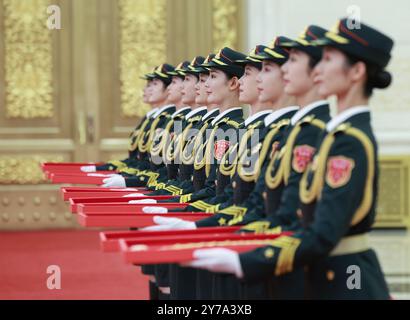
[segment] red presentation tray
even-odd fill
[[[103,197],[97,198],[81,198],[83,197],[75,198],[70,198],[69,200],[71,213],[79,213],[79,204],[84,204],[84,207],[91,206],[99,206],[109,204],[113,205],[117,204],[121,205],[125,204],[132,205],[127,202],[133,200],[152,199],[151,197],[137,196],[139,197],[117,198],[119,197],[113,198],[108,198]],[[172,196],[156,196],[158,200],[165,200]],[[148,206],[151,204],[146,203],[142,205]],[[138,206],[138,204],[133,204],[134,206]]]
[[[237,252],[242,252],[249,251],[262,246],[268,245],[273,240],[281,235],[254,234],[244,233],[223,233],[221,234],[208,234],[182,238],[174,240],[169,238],[159,239],[155,242],[149,242],[152,244],[144,244],[145,239],[129,240],[123,239],[118,241],[120,248],[127,263],[138,264],[181,263],[193,260],[193,252],[198,249],[205,248],[226,248],[231,249]]]
[[[144,187],[131,187],[125,188],[117,187],[107,188],[103,187],[99,187],[73,186],[65,186],[60,188],[61,192],[88,192],[93,191],[98,192],[98,191],[102,192],[111,191],[130,191],[139,192],[139,190],[146,190],[146,188]]]
[[[96,186],[91,187],[79,186],[65,186],[60,188],[60,191],[63,197],[65,193],[76,192],[122,192],[129,191],[135,193],[147,190],[145,187],[139,188],[122,188],[118,187],[112,188],[107,188]]]
[[[65,192],[63,193],[63,197],[64,201],[69,201],[67,200],[77,198],[90,199],[95,199],[97,203],[99,200],[97,199],[106,198],[117,198],[122,199],[124,195],[126,195],[134,193],[141,193],[143,194],[152,192],[153,191],[142,190],[140,191],[112,191],[102,192],[98,191],[96,192],[92,191],[88,192],[77,192],[73,191],[69,192]],[[142,197],[144,196],[140,196],[138,197]],[[137,197],[139,196],[134,196]]]
[[[153,218],[155,216],[161,215],[162,214],[136,214],[138,213],[130,214],[86,214],[80,213],[77,215],[77,219],[80,224],[85,227],[122,227],[126,228],[135,227],[139,228],[154,225]],[[212,214],[205,213],[181,212],[173,212],[162,215],[167,217],[174,217],[181,218],[188,221],[197,221],[211,216]]]
[[[85,204],[76,204],[77,209],[77,213],[94,214],[105,214],[128,213],[143,213],[142,208],[147,206],[160,207],[165,207],[171,209],[182,209],[186,208],[189,204],[181,203],[172,203],[140,204],[116,203]]]
[[[80,169],[82,166],[95,165],[99,165],[100,163],[97,164],[93,163],[42,163],[41,166],[43,172],[52,171],[57,171],[64,170],[72,172],[76,171],[81,173]]]
[[[111,206],[115,213],[115,210],[119,209],[114,207],[117,205],[121,206],[125,205],[132,206],[147,206],[152,205],[150,204],[129,204],[128,201],[133,200],[151,199],[153,197],[147,197],[137,196],[139,197],[117,198],[69,198],[70,208],[71,213],[76,213],[80,212],[79,210],[81,204],[85,205],[81,207],[86,211],[80,211],[86,213],[89,207],[102,206]],[[156,199],[164,200],[169,198],[171,196],[156,196],[161,197]],[[178,208],[179,207],[186,207],[186,204],[179,204]],[[93,212],[94,208],[93,208],[88,212]],[[152,204],[158,206],[160,204]],[[131,210],[131,212],[135,212],[135,210]],[[124,210],[121,207],[120,210]]]
[[[78,162],[45,162],[41,164],[42,169],[43,168],[60,167],[78,167],[90,165],[100,165],[103,163],[96,163],[88,162],[84,163]]]
[[[78,174],[79,175],[62,174],[58,174],[54,173],[52,174],[51,175],[51,182],[54,183],[62,183],[83,184],[95,184],[99,185],[103,184],[103,180],[109,177],[99,177],[89,176]]]
[[[87,177],[88,175],[88,173],[82,172],[78,169],[79,170],[75,169],[68,170],[58,169],[59,170],[45,171],[45,173],[48,180],[52,179],[53,175],[62,175],[67,176],[65,175],[72,176],[78,176]],[[98,174],[116,174],[116,172],[114,171],[99,171],[94,173]]]
[[[241,228],[237,226],[233,226],[231,227],[212,227],[200,228],[193,230],[181,230],[159,231],[151,232],[153,231],[110,231],[100,232],[100,242],[101,248],[103,252],[114,252],[119,251],[119,240],[123,239],[130,240],[134,240],[146,237],[155,237],[155,238],[167,236],[184,236],[200,234],[213,233],[233,233]]]

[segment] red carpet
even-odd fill
[[[121,255],[117,253],[103,253],[99,247],[98,231],[46,231],[42,232],[0,232],[0,299],[148,299],[148,278],[140,273],[140,268],[124,263]],[[51,265],[58,265],[61,270],[61,290],[49,290],[46,284],[48,276],[46,268]]]

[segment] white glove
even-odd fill
[[[82,172],[96,172],[96,166],[94,165],[90,165],[88,166],[81,166],[80,169]]]
[[[148,207],[143,207],[142,210],[145,213],[167,213],[168,211],[168,209],[164,207],[146,206]]]
[[[104,184],[101,186],[106,188],[119,187],[126,187],[126,185],[125,178],[119,175],[115,175],[111,177],[103,180]]]
[[[224,248],[212,248],[208,249],[198,249],[193,252],[193,256],[195,260],[181,265],[195,268],[204,269],[213,272],[230,273],[236,275],[237,278],[243,278],[243,271],[240,263],[239,254],[232,250]]]
[[[121,196],[123,197],[133,197],[140,196],[144,196],[144,194],[140,193],[133,193],[125,195]]]
[[[153,221],[158,225],[142,228],[142,230],[147,231],[156,231],[177,230],[191,230],[196,229],[196,226],[194,222],[188,221],[183,220],[178,218],[170,218],[158,216],[154,216]]]
[[[131,200],[127,202],[130,204],[153,204],[158,202],[154,199],[142,199],[140,200]]]
[[[114,176],[116,176],[116,174],[109,174],[93,173],[87,173],[87,176],[94,177],[103,177],[110,178]]]

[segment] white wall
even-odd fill
[[[375,27],[386,33],[394,39],[395,44],[388,70],[392,72],[394,78],[392,86],[386,90],[376,91],[371,103],[373,109],[372,120],[375,131],[379,141],[381,154],[410,154],[410,20],[409,16],[410,10],[410,1],[406,0],[383,1],[367,0],[339,0],[335,1],[325,0],[247,0],[248,38],[247,44],[249,49],[258,44],[268,44],[274,36],[281,35],[295,37],[309,24],[316,24],[325,28],[330,28],[336,23],[337,19],[348,15],[347,6],[355,5],[359,7],[362,21]]]

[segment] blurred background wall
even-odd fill
[[[140,100],[143,81],[138,77],[164,61],[175,64],[200,54],[204,56],[226,45],[246,52],[258,43],[268,44],[276,34],[295,36],[310,22],[330,28],[338,17],[346,15],[346,9],[351,3],[345,0],[334,2],[319,0],[310,3],[299,0],[71,0],[0,0],[0,230],[58,228],[75,227],[75,221],[60,198],[59,187],[46,183],[38,164],[44,161],[93,161],[123,158],[126,154],[127,138],[138,120],[148,109]],[[360,7],[363,20],[378,27],[394,37],[396,44],[390,69],[395,76],[392,88],[375,95],[372,104],[374,111],[373,120],[381,146],[382,168],[378,226],[394,227],[409,225],[410,135],[409,85],[410,71],[410,31],[406,15],[410,10],[410,3],[404,0],[382,3],[366,0],[354,2]],[[56,4],[61,10],[61,30],[48,30],[46,22],[49,17],[46,8]]]

